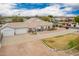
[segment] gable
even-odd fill
[[[7,27],[7,26],[3,28],[2,27],[1,32],[6,30],[8,31],[11,30],[9,31],[14,31],[14,29],[10,27]]]

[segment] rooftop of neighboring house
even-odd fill
[[[74,16],[54,16],[54,19],[57,20],[73,20],[74,18]]]

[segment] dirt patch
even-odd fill
[[[70,41],[78,37],[79,37],[79,35],[75,34],[69,34],[60,36],[56,37],[53,37],[41,40],[45,43],[44,44],[51,48],[62,49],[67,49],[67,45],[69,42]]]

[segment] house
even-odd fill
[[[38,18],[31,18],[26,21],[24,22],[18,22],[8,23],[6,24],[0,29],[3,36],[12,36],[20,34],[28,33],[30,30],[33,31],[41,31],[51,29],[53,28],[53,23],[44,21]]]
[[[4,24],[6,25],[1,28],[1,32],[3,35],[4,36],[13,36],[19,34],[27,33],[28,32],[28,28],[27,28],[25,23],[23,22],[18,22],[14,23],[10,23]]]
[[[53,27],[53,23],[51,22],[44,21],[38,18],[31,18],[24,23],[26,23],[28,28],[38,31],[39,30],[45,30],[49,29],[49,26],[51,30]]]
[[[64,26],[68,24],[72,24],[70,25],[74,24],[74,16],[55,16],[54,19],[55,20],[59,23],[57,24],[60,25]]]

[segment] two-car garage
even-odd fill
[[[12,28],[6,27],[2,30],[1,31],[2,35],[5,36],[14,36],[14,29]]]
[[[28,28],[19,28],[15,29],[10,27],[6,27],[2,29],[1,32],[3,36],[13,36],[19,34],[23,34],[28,32]]]
[[[23,34],[28,32],[28,28],[17,28],[19,29],[15,29],[15,33],[16,35],[19,34]]]

